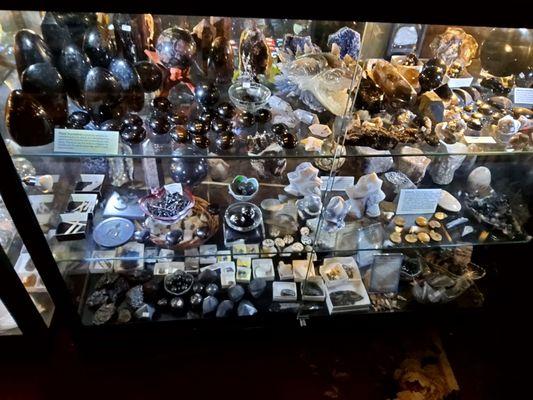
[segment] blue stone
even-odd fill
[[[333,34],[329,35],[328,40],[328,47],[335,43],[340,47],[340,55],[343,59],[346,55],[350,55],[354,59],[358,59],[360,51],[361,43],[360,38],[360,34],[356,31],[348,27],[343,27]]]

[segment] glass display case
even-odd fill
[[[0,102],[5,112],[1,128],[5,170],[19,174],[2,193],[18,211],[14,223],[29,224],[21,235],[59,309],[71,301],[80,325],[94,328],[189,320],[251,324],[287,317],[302,324],[334,318],[333,314],[374,314],[478,308],[484,303],[483,280],[492,263],[489,255],[529,243],[531,231],[533,128],[533,31],[527,29],[389,23],[110,13],[71,13],[47,11],[0,11]]]

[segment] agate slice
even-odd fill
[[[39,146],[47,144],[53,141],[53,125],[43,107],[38,103],[29,95],[24,93],[20,90],[11,91],[6,103],[6,123],[7,129],[14,141],[21,146]]]
[[[63,49],[57,63],[58,69],[63,78],[68,95],[82,107],[84,104],[84,93],[83,93],[86,77],[91,67],[89,58],[74,44],[69,44],[63,48]]]
[[[17,71],[20,78],[25,69],[31,65],[38,63],[52,63],[52,53],[42,38],[29,29],[22,29],[16,33],[14,41],[14,49]]]
[[[141,85],[141,80],[137,71],[132,63],[122,58],[115,58],[110,62],[109,69],[120,85],[122,90],[123,97],[123,101],[127,104],[128,108],[134,111],[139,111],[143,108],[144,102],[144,96],[143,89]]]
[[[253,76],[261,74],[265,74],[271,65],[271,58],[270,51],[265,39],[263,32],[257,28],[251,29],[244,29],[240,36],[239,49],[239,68],[243,71],[249,72]]]
[[[207,60],[207,74],[210,79],[214,79],[219,83],[225,83],[230,82],[233,76],[234,64],[234,57],[233,50],[229,41],[223,37],[219,36],[214,39],[210,48]]]
[[[107,67],[116,53],[115,44],[110,32],[104,27],[99,24],[88,29],[85,34],[83,44],[83,49],[89,58],[93,66],[98,67]]]
[[[85,100],[87,108],[94,122],[98,124],[109,119],[114,119],[113,110],[120,100],[121,94],[121,87],[119,83],[111,73],[107,69],[100,67],[93,67],[88,74],[85,83]]]
[[[30,66],[22,73],[21,83],[24,93],[29,94],[44,108],[47,114],[56,125],[64,125],[66,121],[68,113],[68,109],[67,98],[63,80],[57,69],[50,64],[46,63],[38,63]]]

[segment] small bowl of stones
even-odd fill
[[[238,201],[248,201],[252,199],[257,193],[259,189],[259,181],[255,178],[249,178],[245,176],[241,175],[237,175],[232,181],[230,185],[228,190],[232,197]]]
[[[194,277],[190,274],[180,270],[179,270],[174,273],[166,275],[164,279],[164,287],[167,292],[175,296],[179,296],[185,294],[190,290],[193,285],[194,281]]]
[[[238,202],[230,205],[226,210],[224,218],[228,226],[233,229],[240,232],[249,232],[260,226],[262,222],[262,214],[260,209],[255,204],[246,202]]]
[[[195,203],[194,197],[190,191],[180,186],[174,189],[173,185],[166,185],[166,186],[152,190],[150,194],[141,198],[139,202],[141,208],[145,214],[157,220],[169,223],[175,222],[185,217],[193,207]]]

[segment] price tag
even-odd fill
[[[435,212],[441,195],[441,189],[401,189],[396,214],[431,214]]]
[[[122,31],[131,32],[131,26],[129,25],[123,24],[122,26],[121,24],[121,29]]]
[[[87,154],[96,154],[113,155],[118,154],[119,131],[108,131],[69,129],[65,129],[55,128],[54,152]]]
[[[531,105],[533,104],[533,89],[531,88],[522,88],[516,87],[514,90],[514,103],[518,104]]]
[[[464,136],[464,138],[467,144],[496,144],[496,143],[495,139],[491,136]]]

